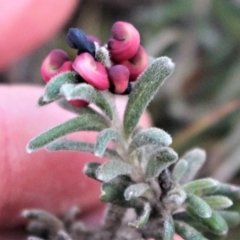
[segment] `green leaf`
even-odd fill
[[[87,175],[89,177],[94,178],[92,179],[98,180],[96,174],[98,168],[101,164],[97,162],[91,162],[87,163],[84,167],[84,170],[83,170],[86,176]]]
[[[129,222],[128,225],[135,228],[140,228],[144,226],[148,221],[151,211],[151,207],[149,203],[147,201],[144,205],[143,213],[141,214],[137,220],[133,222]]]
[[[138,183],[136,184],[131,185],[125,190],[124,195],[125,199],[128,201],[133,197],[139,197],[143,195],[144,195],[145,192],[150,189],[150,186],[148,184],[144,183]]]
[[[93,103],[101,109],[109,118],[111,121],[113,118],[113,112],[111,106],[107,100],[101,92],[97,90],[89,84],[82,83],[80,84],[64,84],[61,88],[61,94],[64,95],[67,100],[74,100],[79,99],[84,100],[88,102]]]
[[[171,204],[175,206],[180,206],[185,202],[187,195],[182,189],[176,188],[174,188],[167,193],[167,196],[164,197],[164,202],[167,204]]]
[[[228,197],[234,201],[239,200],[240,198],[240,188],[237,186],[236,186],[229,184],[219,183],[219,186],[214,193],[214,195],[223,195]]]
[[[192,227],[189,225],[183,222],[179,221],[174,221],[175,225],[175,227],[176,233],[186,240],[209,240],[206,238],[200,233]]]
[[[129,147],[129,151],[130,153],[136,150],[137,149],[147,145],[152,145],[167,146],[171,144],[172,143],[172,139],[170,135],[163,130],[156,128],[150,128],[142,130],[136,134],[133,138]]]
[[[68,83],[78,83],[79,81],[76,73],[68,71],[68,72],[61,73],[52,78],[46,85],[44,94],[39,100],[39,105],[41,106],[56,100],[60,98],[61,97],[60,90],[63,84]]]
[[[121,137],[119,133],[116,129],[110,128],[106,128],[108,129],[105,129],[98,134],[96,141],[95,148],[94,152],[95,156],[100,157],[102,157],[104,154],[106,147],[107,149],[107,144],[112,140],[119,141],[117,142],[122,142],[122,141]]]
[[[223,211],[216,211],[217,213],[221,215],[221,216],[227,223],[229,227],[235,227],[240,224],[240,214],[238,212],[232,211],[225,211],[221,210]]]
[[[206,159],[206,153],[204,150],[196,148],[187,152],[183,157],[183,159],[187,161],[188,165],[188,167],[183,177],[180,181],[181,184],[186,183],[192,180],[203,165],[205,163]]]
[[[129,174],[132,172],[132,168],[129,164],[119,161],[112,160],[103,164],[97,169],[96,176],[98,180],[105,182],[107,182],[120,175],[124,175]]]
[[[153,62],[144,72],[138,79],[136,84],[131,93],[125,110],[124,119],[124,131],[127,137],[130,135],[136,126],[143,112],[146,108],[151,100],[157,92],[159,88],[163,83],[166,78],[170,76],[173,71],[174,67],[173,63],[170,58],[165,57],[161,57],[153,61]]]
[[[173,240],[174,232],[175,234],[175,229],[173,220],[172,216],[168,216],[164,218],[164,225],[163,240]]]
[[[178,156],[176,152],[172,149],[168,147],[163,147],[154,152],[152,156],[150,156],[150,160],[147,165],[146,174],[145,172],[146,178],[151,178],[156,177],[165,169],[177,160]]]
[[[101,189],[101,191],[100,200],[104,202],[110,202],[114,204],[117,204],[121,206],[125,205],[128,203],[125,199],[123,194],[125,190],[129,185],[133,183],[129,177],[124,175],[121,175],[117,177],[108,182],[103,183]]]
[[[94,154],[94,144],[85,142],[77,141],[72,140],[62,139],[49,144],[46,147],[47,150],[51,151],[68,150],[85,152],[89,152],[93,154]],[[122,160],[121,156],[115,151],[107,148],[104,153],[103,157],[105,157],[111,159]]]
[[[192,211],[190,212],[196,216],[199,216],[201,218],[207,218],[211,217],[212,213],[211,207],[203,200],[200,198],[194,195],[188,194],[186,200],[186,201],[188,204],[187,211]]]
[[[107,127],[107,124],[97,117],[93,115],[82,115],[84,116],[77,117],[67,121],[49,130],[38,136],[32,140],[30,142],[27,147],[27,151],[30,152],[34,151],[44,146],[60,137],[64,136],[67,134],[72,133],[78,131],[100,131]]]
[[[212,212],[212,216],[209,218],[201,218],[198,216],[196,216],[194,212],[192,212],[188,211],[191,216],[199,221],[202,225],[206,227],[212,232],[217,235],[223,235],[227,234],[228,230],[228,226],[226,222],[220,214],[215,211]]]
[[[200,191],[204,191],[208,189],[217,189],[219,185],[219,183],[218,181],[211,178],[205,178],[197,180],[196,180],[184,185],[183,188],[187,193],[193,193],[197,192],[198,193]]]
[[[219,209],[217,210],[228,208],[233,205],[233,204],[232,200],[224,196],[214,195],[216,196],[206,196],[202,198],[205,202],[207,202],[210,207],[214,209]]]
[[[183,178],[186,171],[188,167],[188,164],[186,160],[182,159],[180,159],[175,165],[173,169],[172,174],[173,179],[175,182],[179,182],[179,180]]]

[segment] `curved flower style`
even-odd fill
[[[88,83],[94,87],[99,90],[106,90],[108,89],[110,85],[106,68],[105,67],[102,63],[95,61],[95,59],[88,53],[83,53],[78,56],[77,57],[73,63],[73,69]]]
[[[110,52],[111,56],[111,57],[114,61],[119,62],[127,60],[133,57],[136,53],[139,47],[140,41],[140,37],[139,33],[133,25],[129,23],[118,21],[120,22],[117,22],[113,25],[111,30],[113,37],[109,39],[108,44],[108,48]]]

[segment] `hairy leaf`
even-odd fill
[[[76,151],[89,152],[94,154],[94,144],[85,142],[78,141],[72,140],[63,139],[59,140],[49,144],[46,146],[47,150],[51,151],[68,150]],[[121,156],[115,151],[107,148],[104,153],[103,157],[106,157],[111,159],[122,160]]]
[[[39,105],[41,106],[56,100],[60,98],[61,97],[60,90],[63,84],[68,83],[78,83],[78,78],[75,72],[71,72],[69,71],[67,72],[61,73],[52,78],[46,85],[44,94],[43,95],[39,100]]]
[[[206,153],[204,150],[196,148],[187,152],[183,157],[187,162],[188,163],[188,167],[183,177],[180,181],[181,184],[186,183],[192,180],[203,165],[205,163],[206,159]]]
[[[193,217],[199,221],[202,225],[206,227],[212,232],[217,235],[223,235],[227,234],[228,230],[228,226],[226,222],[220,214],[215,211],[212,212],[212,216],[209,218],[202,218],[197,215],[193,212],[192,211],[188,211],[192,217]]]
[[[111,106],[107,100],[100,91],[96,90],[95,88],[88,84],[83,83],[81,84],[64,84],[61,88],[61,94],[65,96],[67,100],[74,100],[79,99],[84,100],[88,102],[93,103],[101,109],[109,118],[111,121],[113,118],[113,112]]]
[[[173,169],[172,174],[173,179],[175,182],[179,182],[179,180],[183,178],[186,171],[188,167],[188,164],[186,160],[182,159],[180,159],[175,165]]]
[[[219,209],[217,210],[228,208],[233,205],[233,204],[232,200],[227,197],[218,195],[214,195],[216,196],[206,196],[202,198],[205,202],[207,202],[210,207],[214,209]]]
[[[148,184],[144,183],[139,183],[131,185],[125,190],[124,195],[125,199],[128,201],[133,197],[139,197],[143,195],[146,191],[150,189],[150,186]]]
[[[72,119],[57,126],[49,130],[38,136],[32,140],[30,142],[27,147],[27,152],[31,152],[40,148],[55,140],[60,137],[64,136],[67,134],[79,131],[100,131],[107,127],[107,124],[97,117],[93,115],[84,115]]]
[[[153,62],[138,79],[138,80],[130,95],[129,96],[129,100],[125,110],[124,119],[124,131],[127,137],[130,135],[136,126],[143,112],[146,108],[151,100],[154,96],[167,77],[173,72],[174,66],[173,62],[169,58],[165,57],[161,57],[153,61]]]
[[[219,185],[219,183],[218,181],[211,178],[204,178],[202,179],[196,180],[184,185],[183,188],[185,191],[189,193],[193,193],[201,191],[205,191],[207,189],[217,189]]]
[[[176,152],[172,149],[168,147],[163,147],[154,152],[152,156],[150,156],[150,160],[147,165],[146,173],[145,174],[147,178],[151,178],[156,177],[165,169],[177,160],[178,156]]]
[[[216,211],[217,213],[221,215],[221,216],[227,223],[229,227],[235,227],[240,224],[240,214],[238,212],[232,211],[226,211],[222,210],[220,211]]]
[[[191,213],[195,212],[194,213],[194,214],[202,218],[207,218],[211,217],[212,213],[211,207],[203,200],[200,198],[194,195],[188,194],[186,200],[186,201],[188,204],[187,211],[191,210]]]
[[[165,217],[164,220],[164,225],[163,240],[173,240],[174,232],[175,234],[175,229],[173,220],[172,216],[168,215],[170,216]]]
[[[222,195],[226,196],[235,201],[235,200],[239,200],[240,198],[240,188],[238,186],[230,185],[232,184],[219,183],[219,186],[214,193],[215,196],[215,194],[218,195]]]
[[[98,180],[96,174],[98,168],[101,164],[97,162],[91,162],[87,163],[84,167],[84,170],[83,170],[85,174],[89,177],[94,178],[92,179]]]
[[[133,222],[129,222],[129,226],[136,228],[140,228],[144,226],[148,221],[151,211],[151,207],[149,203],[147,201],[144,206],[143,212],[142,213],[137,220]]]
[[[120,175],[123,175],[130,174],[132,170],[131,164],[130,166],[129,164],[119,161],[112,160],[103,164],[97,169],[96,176],[98,180],[102,181],[107,182]]]
[[[130,153],[136,150],[137,149],[147,145],[152,145],[167,146],[171,144],[172,143],[172,139],[170,135],[163,130],[156,128],[150,128],[142,130],[136,134],[133,138],[131,143],[129,147],[129,151]]]
[[[109,141],[114,140],[120,142],[122,141],[119,133],[116,129],[110,128],[106,128],[108,129],[105,129],[98,134],[96,141],[95,148],[94,152],[95,156],[100,157],[102,157],[104,154],[106,147],[107,149],[107,143],[108,145]]]
[[[178,234],[183,238],[186,240],[209,240],[206,238],[200,233],[195,229],[189,225],[183,222],[179,221],[174,221],[175,225],[175,229],[177,234]]]

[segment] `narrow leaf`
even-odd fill
[[[216,195],[214,196],[206,196],[202,198],[205,202],[207,202],[210,207],[214,209],[219,209],[217,210],[228,208],[233,205],[233,204],[232,200],[227,197],[223,196]]]
[[[139,197],[143,195],[146,191],[150,189],[150,186],[148,184],[144,183],[139,183],[131,185],[125,190],[124,195],[125,199],[128,201],[133,197]]]
[[[151,211],[151,207],[149,203],[147,201],[144,206],[143,212],[136,221],[132,222],[131,223],[130,221],[128,225],[135,228],[140,228],[144,226],[148,221]]]
[[[120,175],[123,175],[130,174],[132,170],[131,164],[130,166],[129,164],[119,161],[112,160],[101,165],[97,170],[96,175],[98,180],[105,182],[107,182]]]
[[[207,218],[211,217],[212,213],[211,207],[203,200],[200,198],[194,195],[188,194],[186,200],[186,201],[188,204],[187,210],[191,209],[191,213],[195,212],[194,213],[194,214],[202,218]]]
[[[179,182],[179,180],[183,178],[186,171],[188,167],[188,164],[186,160],[182,159],[180,159],[175,165],[173,169],[172,174],[173,179],[175,182]]]
[[[93,154],[94,154],[94,144],[85,142],[77,141],[72,140],[62,139],[49,144],[46,147],[46,149],[50,151],[69,150],[74,151],[89,152]],[[122,160],[121,156],[115,151],[107,148],[104,153],[103,157],[105,157],[111,159]]]
[[[189,225],[183,222],[179,221],[174,221],[175,225],[175,229],[177,234],[179,234],[183,239],[188,240],[209,240],[206,238],[200,233],[192,227]]]
[[[170,76],[173,71],[174,67],[174,63],[169,58],[165,57],[161,57],[153,61],[153,62],[146,70],[138,79],[136,84],[129,96],[129,100],[125,110],[124,119],[124,131],[127,137],[130,135],[136,126],[143,112],[146,108],[151,100],[157,92],[159,88],[163,83],[166,78]]]
[[[201,218],[193,213],[195,212],[188,211],[190,215],[199,221],[202,225],[206,227],[212,232],[217,235],[223,235],[227,234],[228,230],[228,226],[226,222],[220,214],[215,211],[212,212],[212,216],[209,218]]]
[[[191,193],[193,193],[201,191],[205,191],[207,189],[217,189],[218,185],[219,187],[219,183],[218,181],[211,178],[205,178],[197,180],[196,180],[184,185],[183,188],[186,192]]]
[[[64,136],[67,134],[72,133],[78,131],[100,131],[107,127],[107,124],[97,117],[93,115],[82,115],[84,116],[77,117],[67,121],[49,130],[38,136],[32,140],[30,142],[27,147],[27,152],[31,152],[40,148],[55,140],[60,137]]]
[[[186,183],[192,180],[203,165],[205,163],[206,159],[206,153],[204,150],[196,148],[187,152],[183,157],[187,162],[188,163],[188,167],[186,171],[186,173],[180,181],[182,184],[185,183]]]
[[[136,134],[133,138],[131,143],[129,147],[129,151],[130,153],[136,150],[137,149],[147,145],[152,145],[167,146],[171,144],[172,143],[172,139],[170,135],[163,130],[156,128],[150,128],[142,130]]]
[[[91,162],[87,163],[84,167],[84,170],[83,170],[85,174],[89,177],[94,178],[92,179],[98,180],[96,174],[97,170],[101,164],[96,162]]]
[[[219,183],[219,186],[214,193],[214,194],[218,195],[222,195],[226,196],[235,201],[235,200],[239,200],[240,198],[240,188],[238,186],[230,185],[232,184]]]
[[[151,178],[156,177],[165,169],[177,160],[178,156],[176,152],[172,149],[168,147],[163,147],[154,152],[152,156],[150,156],[150,160],[147,165],[146,173],[145,174],[147,178]]]
[[[217,211],[217,213],[221,215],[221,216],[227,223],[229,227],[235,227],[240,224],[240,214],[238,212],[232,211]]]
[[[172,216],[167,216],[164,220],[164,225],[163,240],[172,240],[175,238],[173,238],[175,231],[174,223],[173,220]]]
[[[100,157],[102,157],[104,154],[106,147],[107,149],[107,144],[112,140],[114,140],[120,142],[122,141],[119,133],[116,129],[110,128],[106,128],[108,129],[105,129],[98,134],[96,141],[95,148],[94,152],[95,156]]]
[[[64,84],[61,89],[61,93],[65,96],[67,100],[74,100],[79,99],[84,100],[88,102],[93,103],[101,109],[109,118],[111,121],[113,118],[113,112],[111,106],[107,100],[99,90],[98,92],[95,88],[88,84],[83,83],[81,84]]]
[[[56,100],[60,98],[61,97],[60,90],[63,84],[68,83],[78,83],[79,81],[77,76],[75,72],[71,72],[69,71],[67,72],[61,73],[52,78],[51,81],[48,82],[45,88],[45,91],[42,97],[41,99],[40,97],[39,103],[40,105],[44,105],[51,102]]]

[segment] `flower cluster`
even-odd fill
[[[136,28],[130,23],[118,21],[111,28],[112,37],[109,39],[107,44],[101,46],[100,40],[93,36],[87,36],[82,30],[75,28],[70,28],[67,35],[67,44],[72,48],[77,49],[77,56],[72,62],[65,51],[58,49],[53,50],[44,60],[41,67],[41,73],[43,78],[47,83],[55,76],[60,73],[68,71],[75,71],[80,77],[81,81],[89,84],[99,90],[109,90],[113,93],[118,94],[129,94],[131,90],[131,81],[135,81],[138,77],[148,66],[148,57],[146,51],[140,44],[140,35]],[[75,104],[82,107],[85,104]]]

